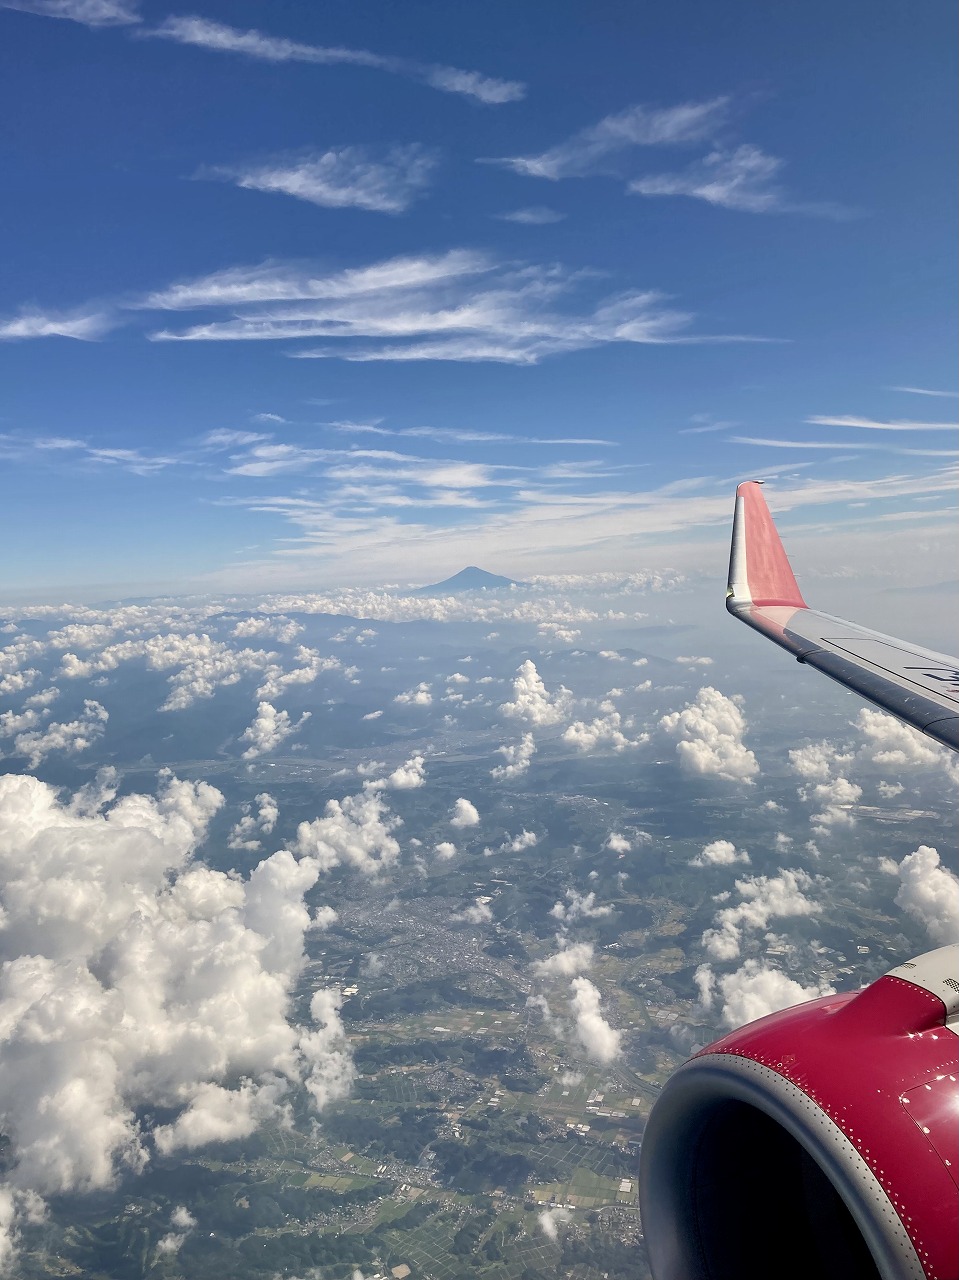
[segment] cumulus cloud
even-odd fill
[[[328,870],[341,864],[349,865],[368,875],[374,875],[392,866],[400,857],[400,846],[393,834],[403,821],[390,811],[380,790],[367,787],[362,793],[328,801],[322,818],[300,824],[297,831],[296,851],[316,859],[321,870]]]
[[[625,836],[618,832],[611,832],[608,836],[604,846],[611,850],[618,853],[623,853],[630,852],[632,847],[631,843]]]
[[[61,751],[67,754],[76,754],[89,748],[102,737],[109,717],[108,712],[99,702],[87,699],[79,716],[71,722],[52,722],[41,728],[27,728],[14,738],[14,747],[18,753],[27,756],[30,768],[36,768],[51,751]],[[34,716],[35,712],[26,712],[26,716]]]
[[[817,743],[808,743],[801,747],[789,750],[790,765],[798,775],[808,781],[824,782],[830,778],[832,772],[852,763],[855,757],[852,753],[844,752],[834,744],[824,740]]]
[[[959,942],[959,880],[953,872],[941,865],[938,850],[922,844],[897,865],[893,862],[892,867],[901,882],[895,901],[909,915],[924,926],[931,940],[939,946]]]
[[[572,1219],[572,1211],[562,1206],[551,1206],[538,1213],[537,1218],[538,1225],[546,1237],[552,1242],[557,1242],[559,1234],[559,1228],[568,1224]]]
[[[505,840],[495,849],[488,847],[484,849],[484,854],[489,857],[497,853],[517,853],[536,846],[539,838],[537,834],[524,828],[520,833],[513,837],[507,836]]]
[[[567,716],[572,700],[571,692],[560,685],[554,697],[550,695],[532,660],[527,659],[519,668],[513,682],[513,700],[500,705],[500,713],[507,718],[525,719],[533,725],[546,726],[561,722]]]
[[[445,841],[435,845],[434,852],[437,857],[442,860],[448,860],[453,858],[457,852],[456,846],[451,842]]]
[[[476,924],[490,922],[493,917],[492,911],[489,905],[489,899],[485,897],[477,897],[472,905],[466,908],[462,912],[451,914],[450,920],[456,922],[464,921]]]
[[[394,703],[417,706],[430,706],[433,700],[429,683],[422,682],[413,689],[401,693],[395,696]]]
[[[806,1001],[835,993],[833,988],[825,982],[808,987],[756,959],[750,959],[736,972],[717,978],[708,965],[699,966],[694,976],[704,1006],[708,1008],[717,994],[722,1002],[722,1020],[729,1028],[736,1028],[756,1019]]]
[[[620,714],[611,704],[604,703],[605,713],[589,722],[577,721],[570,724],[562,735],[562,740],[587,753],[602,748],[620,752],[629,747],[634,747],[649,739],[649,735],[644,733],[634,740],[626,736],[622,729],[631,727],[630,720],[624,723]]]
[[[853,809],[862,796],[862,788],[844,777],[840,776],[828,782],[816,783],[801,790],[802,797],[824,807],[809,818],[812,828],[821,834],[837,827],[848,827],[856,824]]]
[[[749,855],[746,851],[737,850],[733,843],[725,840],[717,840],[705,845],[700,853],[690,860],[690,865],[700,867],[711,865],[726,866],[738,863],[748,864],[750,860]]]
[[[199,699],[212,697],[218,687],[236,684],[246,673],[266,670],[278,676],[283,673],[279,667],[271,665],[277,656],[273,653],[248,649],[235,650],[223,642],[214,640],[207,634],[190,633],[185,635],[168,633],[137,640],[126,640],[106,647],[87,659],[80,659],[75,653],[66,652],[61,659],[61,674],[68,679],[86,678],[114,670],[123,663],[143,658],[150,670],[180,669],[168,678],[172,689],[160,709],[166,711],[185,709]],[[257,696],[272,697],[284,686],[277,685],[275,691],[262,692]]]
[[[536,744],[532,733],[526,732],[518,743],[506,744],[496,749],[498,753],[504,756],[505,761],[504,765],[495,766],[490,772],[490,776],[496,779],[510,779],[521,775],[529,769],[532,758],[536,751]]]
[[[915,729],[880,711],[869,708],[862,708],[856,720],[856,727],[864,734],[865,741],[859,752],[877,766],[894,768],[898,773],[942,767],[954,778],[959,778],[955,755]]]
[[[467,799],[461,797],[456,800],[450,821],[450,825],[456,828],[465,828],[478,825],[480,821],[480,816],[475,806]]]
[[[190,1231],[197,1225],[196,1220],[185,1206],[179,1205],[173,1210],[170,1220],[171,1231],[159,1239],[156,1246],[158,1253],[162,1255],[168,1255],[178,1252]]]
[[[338,659],[321,655],[316,651],[304,646],[298,646],[296,653],[296,659],[300,665],[286,672],[277,664],[269,664],[264,673],[264,678],[256,693],[256,697],[268,700],[277,698],[292,685],[313,683],[322,673],[335,670],[343,670],[342,665]],[[349,675],[348,669],[343,675]]]
[[[22,692],[33,685],[41,673],[36,668],[26,668],[21,670],[12,672],[0,679],[0,695],[8,696]]]
[[[261,847],[261,836],[272,834],[279,816],[277,801],[266,791],[255,796],[254,803],[258,806],[255,815],[249,803],[244,804],[242,816],[231,830],[228,839],[228,848],[254,850]]]
[[[567,945],[566,939],[561,936],[557,939],[561,947],[556,953],[542,960],[533,963],[532,968],[534,974],[542,977],[571,976],[591,967],[594,957],[593,944],[584,942]]]
[[[258,703],[256,717],[240,737],[240,741],[251,744],[242,753],[242,759],[254,759],[275,749],[280,743],[300,729],[311,716],[311,712],[304,712],[298,721],[292,722],[287,711],[278,711],[270,702],[262,701]]]
[[[425,761],[423,755],[415,755],[391,772],[382,783],[372,785],[384,786],[391,789],[402,790],[416,789],[424,785],[426,780],[425,769]]]
[[[690,775],[712,775],[731,781],[751,783],[759,769],[755,755],[742,742],[747,723],[736,701],[726,697],[712,686],[703,686],[695,699],[681,711],[668,714],[660,719],[660,727],[677,740],[676,749],[681,769]]]
[[[801,870],[780,869],[779,874],[773,877],[763,876],[745,877],[734,882],[741,899],[737,905],[722,909],[716,916],[715,927],[704,932],[702,940],[707,952],[714,958],[720,960],[733,960],[740,954],[744,933],[750,930],[764,929],[772,918],[815,914],[817,907],[804,893],[813,886],[812,876]]]
[[[575,1021],[575,1033],[590,1059],[604,1065],[620,1057],[622,1035],[609,1024],[602,1015],[600,993],[593,983],[584,977],[574,977],[571,983],[572,996],[571,1008]]]
[[[565,923],[570,923],[579,918],[596,918],[610,915],[614,908],[609,905],[597,906],[595,891],[583,895],[577,892],[574,888],[566,889],[565,898],[567,902],[558,901],[550,911],[550,915]]]
[[[285,644],[292,643],[304,629],[302,624],[280,615],[276,616],[258,616],[254,615],[237,622],[232,631],[233,637],[246,638],[261,636],[274,639]]]
[[[880,780],[877,788],[882,799],[892,799],[897,797],[903,793],[906,788],[900,783],[888,783]]]
[[[218,1117],[236,1112],[250,1129],[262,1119],[285,1122],[292,1090],[304,1087],[317,1105],[346,1091],[352,1076],[347,1046],[335,1008],[322,999],[314,1006],[312,1027],[290,1022],[292,990],[303,963],[303,933],[313,925],[302,896],[317,881],[318,862],[282,851],[260,863],[248,878],[210,870],[193,857],[223,797],[206,783],[185,783],[164,772],[157,797],[133,793],[115,801],[109,777],[70,800],[31,776],[0,777],[0,898],[5,926],[0,935],[0,1023],[4,1028],[4,1051],[0,1059],[0,1113],[10,1145],[7,1186],[52,1195],[111,1187],[121,1173],[142,1171],[155,1150],[171,1152],[218,1139]],[[159,1126],[148,1117],[159,1108],[166,1122]]]

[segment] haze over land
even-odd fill
[[[954,192],[955,8],[936,3],[733,5],[317,5],[208,0],[202,13],[169,13],[159,0],[0,0],[0,86],[7,132],[0,361],[0,1269],[11,1276],[372,1278],[641,1280],[647,1273],[635,1174],[645,1115],[675,1065],[723,1029],[831,989],[850,990],[959,932],[954,758],[795,663],[724,614],[723,593],[735,482],[760,476],[809,601],[948,653],[956,635]]]

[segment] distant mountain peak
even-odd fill
[[[521,587],[525,584],[501,575],[494,574],[472,565],[465,568],[446,580],[416,589],[411,594],[417,596],[447,595],[479,591],[500,591],[514,587]]]

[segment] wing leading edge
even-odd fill
[[[959,751],[959,659],[931,651],[809,608],[802,596],[758,482],[740,483],[737,490],[726,603],[729,612],[793,654],[798,660],[817,669],[947,747]]]

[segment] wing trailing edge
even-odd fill
[[[809,608],[805,602],[758,482],[749,480],[737,488],[726,602],[729,612],[793,654],[801,662],[813,667],[946,746],[959,751],[959,660]]]

